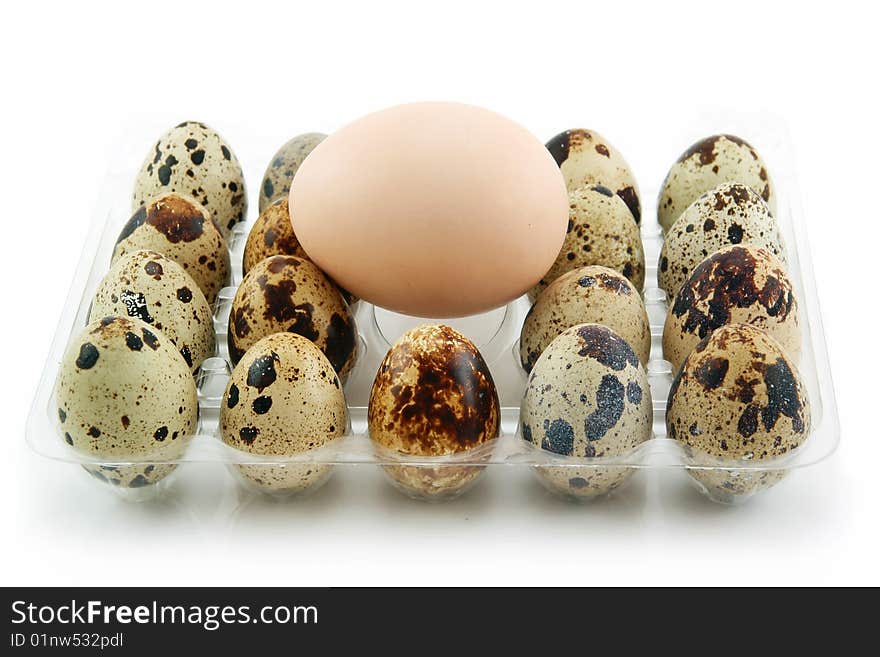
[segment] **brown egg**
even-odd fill
[[[328,359],[343,382],[357,359],[357,331],[350,311],[333,283],[310,261],[294,256],[279,256],[266,258],[249,271],[237,290],[230,312],[228,330],[229,355],[233,364],[237,364],[247,350],[259,340],[274,333],[287,332],[299,334],[315,343]]]
[[[796,367],[778,343],[761,330],[747,324],[731,324],[720,328],[702,340],[686,359],[673,382],[668,398],[666,419],[667,435],[683,444],[693,465],[716,468],[688,470],[692,477],[701,484],[709,496],[722,501],[730,501],[773,485],[785,475],[782,469],[749,470],[742,467],[784,456],[799,448],[809,437],[811,424],[810,407],[805,388]]]
[[[732,323],[749,324],[761,329],[777,340],[796,363],[799,355],[801,340],[797,303],[792,284],[783,264],[767,250],[749,245],[726,247],[707,257],[695,270],[677,294],[666,318],[663,335],[664,356],[672,365],[674,372],[699,341],[721,326]]]
[[[567,189],[571,192],[583,186],[602,185],[610,189],[624,201],[636,223],[640,224],[641,212],[638,186],[632,171],[623,157],[604,137],[592,130],[574,129],[559,133],[545,145],[559,166],[564,177]]]
[[[179,264],[196,282],[204,294],[209,304],[213,305],[221,288],[229,284],[231,268],[228,248],[224,237],[206,209],[193,199],[177,194],[167,194],[153,200],[138,208],[127,223],[120,234],[113,252],[112,263],[125,254],[139,250],[151,250],[161,253]]]
[[[563,246],[552,267],[528,294],[530,301],[534,302],[542,290],[564,273],[588,265],[601,265],[618,271],[631,281],[638,292],[643,289],[645,277],[645,261],[639,226],[633,222],[631,213],[623,201],[609,189],[601,185],[577,188],[569,194],[570,208],[568,230]]]
[[[389,350],[380,366],[371,390],[368,411],[370,439],[392,458],[394,454],[434,457],[454,455],[478,449],[498,437],[500,425],[500,405],[494,382],[485,361],[472,342],[448,326],[425,324],[408,331]],[[396,483],[409,493],[430,498],[458,494],[479,475],[483,468],[473,465],[440,465],[436,466],[390,466],[385,470]]]
[[[310,259],[296,237],[290,218],[288,200],[286,196],[277,200],[263,210],[249,233],[246,243],[243,256],[243,271],[246,275],[256,264],[268,257],[275,255],[292,255],[306,259]],[[340,288],[340,292],[348,304],[352,305],[357,302],[357,298],[349,292]]]
[[[220,430],[222,439],[227,445],[251,454],[274,457],[288,457],[322,447],[332,440],[345,434],[347,426],[347,411],[340,381],[326,357],[311,341],[293,333],[276,333],[262,339],[247,351],[231,375],[220,410]],[[330,475],[331,466],[314,463],[238,464],[237,468],[243,477],[260,490],[268,492],[293,493],[317,487]]]
[[[649,318],[641,296],[624,276],[606,267],[593,265],[574,270],[558,278],[542,292],[526,317],[521,331],[520,342],[520,361],[526,372],[530,371],[546,347],[561,333],[571,327],[579,324],[592,323],[605,325],[621,336],[634,351],[643,365],[648,364],[651,342]]]
[[[376,112],[347,125],[324,139],[299,166],[290,194],[290,209],[296,235],[312,260],[336,282],[359,297],[384,308],[419,317],[459,317],[494,309],[515,299],[531,288],[551,266],[561,247],[568,218],[568,198],[560,171],[540,141],[518,124],[489,110],[457,103],[427,102],[403,105]]]

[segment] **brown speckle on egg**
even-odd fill
[[[150,459],[173,461],[181,456],[187,440],[195,433],[198,414],[196,388],[190,369],[170,341],[157,341],[155,349],[132,347],[149,329],[140,319],[122,317],[105,317],[89,324],[81,334],[72,340],[62,360],[55,389],[57,402],[63,413],[63,440],[85,456],[115,462]],[[84,465],[87,470],[103,481],[121,487],[138,487],[155,483],[172,472],[177,466],[172,462],[158,464],[146,473],[143,465]],[[161,445],[159,438],[171,431],[183,438],[172,445]]]
[[[685,360],[674,381],[668,398],[666,422],[668,436],[681,441],[688,451],[689,459],[696,465],[711,466],[715,469],[693,469],[689,472],[715,498],[728,500],[753,493],[777,483],[786,474],[782,469],[746,470],[736,467],[744,462],[753,463],[785,456],[800,447],[810,434],[810,408],[805,388],[794,364],[778,342],[759,329],[747,324],[730,324],[719,328],[701,341]]]
[[[700,196],[691,204],[667,232],[660,253],[658,276],[658,284],[667,294],[671,300],[697,265],[709,255],[722,248],[738,244],[748,244],[765,249],[784,262],[785,256],[783,243],[776,221],[765,202],[750,188],[739,183],[723,183]],[[695,227],[701,228],[695,232]]]
[[[251,346],[265,336],[279,332],[289,332],[301,335],[314,342],[328,358],[334,369],[344,380],[357,359],[357,335],[352,314],[333,283],[310,261],[294,256],[277,255],[263,260],[248,272],[238,289],[232,304],[229,320],[228,336],[229,354],[234,365]]]
[[[229,283],[231,269],[228,249],[225,239],[205,208],[194,199],[175,194],[168,194],[151,200],[137,210],[121,232],[114,249],[112,263],[116,263],[123,256],[135,251],[150,250],[161,254],[179,264],[203,292],[209,304],[213,304],[220,289]],[[161,273],[155,266],[144,263],[149,269],[148,274],[161,280]]]
[[[221,405],[220,428],[222,439],[229,446],[250,454],[282,459],[318,448],[343,435],[347,426],[347,411],[342,390],[325,375],[332,368],[325,357],[311,341],[293,333],[276,333],[262,339],[250,348],[233,371]],[[241,463],[235,467],[248,484],[264,492],[288,494],[316,489],[331,474],[331,466],[314,463],[281,463],[251,464]]]
[[[578,459],[567,466],[543,466],[535,469],[542,482],[554,492],[581,499],[605,494],[618,487],[633,473],[632,468],[591,463],[591,459],[622,456],[634,450],[651,436],[653,411],[646,372],[630,346],[624,339],[605,326],[590,323],[572,326],[554,338],[534,364],[520,409],[520,434],[525,441],[554,455]]]
[[[520,361],[526,372],[530,371],[543,351],[555,337],[570,327],[578,324],[591,323],[606,325],[621,335],[643,363],[647,363],[651,344],[650,326],[646,309],[639,293],[623,275],[606,267],[592,265],[571,271],[558,278],[540,294],[524,321],[520,337]]]
[[[581,188],[598,184],[610,189],[624,202],[637,225],[641,221],[641,211],[638,188],[632,172],[623,157],[597,132],[580,129],[573,129],[558,134],[548,142],[546,146],[562,171],[569,193]]]
[[[775,256],[765,249],[748,245],[739,245],[725,248],[715,252],[698,265],[677,294],[666,318],[663,335],[664,356],[676,370],[697,343],[716,329],[730,323],[751,324],[763,330],[780,342],[794,361],[798,359],[801,341],[797,303],[792,283],[784,266]]]
[[[407,455],[436,456],[450,455],[477,448],[497,438],[500,426],[500,405],[492,376],[478,349],[466,338],[446,325],[426,324],[411,330],[399,339],[383,359],[373,384],[369,400],[368,421],[371,440],[383,449]],[[436,469],[421,470],[403,466],[389,468],[388,473],[400,484],[416,493],[431,496],[458,492],[480,473],[479,466],[440,466]]]
[[[234,225],[244,220],[247,206],[242,169],[238,161],[217,132],[200,122],[188,121],[176,126],[161,136],[144,162],[136,178],[132,200],[132,210],[145,205],[158,196],[170,193],[177,193],[191,196],[204,206],[216,222],[224,237],[228,238]],[[193,222],[190,226],[178,225],[183,230],[198,229]]]
[[[664,231],[669,231],[682,213],[701,195],[722,183],[729,182],[738,182],[753,189],[768,205],[772,214],[776,213],[775,196],[765,165],[755,149],[742,139],[731,135],[713,135],[697,142],[687,149],[670,169],[663,184],[658,200],[658,221]]]

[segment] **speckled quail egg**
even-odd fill
[[[86,469],[96,477],[116,486],[135,488],[155,483],[172,472],[177,465],[170,463],[150,463],[151,459],[165,461],[180,458],[189,439],[196,431],[198,416],[196,387],[189,367],[172,341],[137,318],[107,317],[87,325],[84,331],[71,341],[62,359],[55,391],[60,431],[68,445],[85,456],[95,459],[107,459],[108,465],[85,465]]]
[[[578,188],[569,194],[570,208],[568,228],[564,243],[554,264],[538,283],[528,294],[530,301],[534,302],[542,290],[564,273],[588,265],[602,265],[618,271],[631,281],[636,290],[642,291],[645,278],[645,260],[639,227],[633,223],[631,213],[621,199],[603,185]]]
[[[294,177],[299,167],[312,150],[327,137],[321,133],[305,133],[292,138],[279,149],[272,158],[264,174],[260,189],[259,208],[261,213],[271,204],[280,198],[287,198]]]
[[[230,359],[236,365],[250,347],[263,337],[280,332],[296,333],[314,342],[327,357],[344,382],[357,358],[357,332],[352,314],[334,284],[309,260],[292,256],[279,255],[265,259],[250,270],[237,290],[231,309],[228,328],[228,343]]]
[[[637,224],[641,222],[641,211],[638,187],[633,173],[621,154],[605,139],[595,131],[579,129],[572,129],[559,134],[549,141],[546,145],[562,171],[569,192],[581,187],[599,184],[610,189],[625,202]]]
[[[524,440],[554,455],[581,459],[556,466],[539,466],[535,472],[552,491],[579,498],[589,498],[609,492],[625,481],[634,472],[631,467],[587,465],[587,459],[625,456],[651,437],[653,413],[651,395],[645,370],[629,344],[609,328],[596,324],[580,324],[565,330],[550,343],[532,368],[520,410],[520,434]]]
[[[89,322],[108,316],[136,317],[160,331],[172,341],[194,373],[204,360],[215,353],[215,338],[212,312],[205,297],[193,279],[174,261],[155,251],[142,250],[132,252],[118,259],[101,282],[92,302]]]
[[[592,265],[569,272],[558,278],[541,293],[527,315],[521,331],[519,351],[521,364],[527,372],[531,370],[541,354],[554,338],[570,327],[578,324],[591,323],[606,325],[619,334],[633,349],[643,364],[648,362],[651,343],[650,324],[643,300],[631,283],[621,274],[606,267]]]
[[[664,232],[668,231],[689,205],[706,192],[725,182],[738,182],[750,187],[767,203],[772,213],[776,211],[775,194],[766,166],[754,148],[743,140],[731,135],[713,135],[697,142],[683,153],[669,171],[662,185],[658,200],[658,220]]]
[[[146,158],[135,180],[132,205],[133,210],[148,203],[156,197],[169,193],[176,193],[191,196],[209,211],[227,240],[234,226],[245,219],[247,207],[247,198],[242,169],[236,157],[223,138],[213,129],[200,122],[187,121],[172,128],[160,137]]]
[[[749,245],[736,245],[719,250],[701,262],[678,292],[667,315],[663,335],[663,354],[675,371],[699,341],[721,326],[733,323],[749,324],[761,329],[777,340],[794,362],[798,359],[801,341],[797,303],[792,283],[784,266],[775,256],[765,249]]]
[[[140,250],[154,250],[175,261],[192,277],[204,294],[209,304],[213,305],[220,290],[230,282],[230,257],[225,239],[205,208],[192,199],[176,194],[170,194],[155,199],[137,209],[120,233],[113,254],[113,263],[126,254]]]
[[[776,221],[765,202],[750,188],[739,183],[724,183],[701,196],[689,206],[667,233],[661,249],[657,275],[659,285],[671,300],[699,263],[716,251],[729,245],[748,244],[764,248],[784,261],[785,257],[783,243]]]
[[[667,435],[683,444],[692,465],[715,469],[690,469],[689,473],[714,500],[731,501],[776,484],[784,475],[785,469],[754,470],[738,469],[732,466],[753,465],[791,453],[806,441],[810,433],[811,415],[806,391],[796,367],[778,342],[759,329],[747,324],[731,324],[719,328],[702,340],[688,356],[673,382],[668,398],[666,419]]]
[[[392,346],[381,363],[371,389],[368,408],[368,422],[370,438],[386,460],[394,460],[397,455],[429,457],[451,457],[452,464],[411,466],[391,464],[385,468],[387,474],[404,492],[417,497],[436,499],[453,496],[465,490],[481,473],[482,466],[470,464],[455,464],[455,454],[479,461],[486,457],[500,429],[500,404],[492,376],[476,345],[448,325],[424,324],[408,331]]]
[[[250,348],[235,368],[227,385],[220,411],[220,433],[225,444],[252,455],[278,458],[291,457],[323,446],[347,432],[347,411],[340,380],[325,356],[311,341],[292,333],[276,333],[260,340]],[[331,474],[331,466],[314,463],[238,463],[235,467],[244,479],[256,488],[269,493],[294,493],[316,488]]]
[[[248,236],[243,253],[243,270],[245,274],[258,263],[268,257],[275,255],[294,255],[308,260],[308,256],[296,237],[291,223],[288,199],[284,197],[277,200],[263,209]]]
[[[268,257],[275,255],[292,255],[302,258],[311,260],[308,256],[296,237],[290,218],[288,198],[284,197],[275,201],[263,210],[249,233],[244,249],[243,260],[243,271],[246,275],[256,264]],[[353,305],[358,299],[343,288],[338,288],[348,304]]]

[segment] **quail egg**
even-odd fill
[[[721,501],[734,501],[775,484],[786,474],[784,469],[741,469],[789,454],[800,447],[809,437],[811,420],[810,407],[805,388],[796,367],[778,342],[759,329],[747,324],[730,324],[717,329],[701,341],[687,357],[674,380],[669,394],[666,419],[667,435],[683,444],[693,468],[688,472],[711,498]]]
[[[689,206],[667,233],[661,249],[658,267],[658,284],[671,300],[699,263],[716,251],[729,245],[748,244],[764,248],[780,259],[785,260],[783,242],[776,222],[765,202],[750,188],[739,183],[724,183],[702,195]]]
[[[606,325],[619,334],[633,349],[643,364],[648,362],[651,343],[650,325],[645,306],[639,293],[623,275],[606,267],[591,265],[567,273],[558,278],[541,293],[526,317],[521,331],[519,350],[521,364],[527,373],[531,370],[541,354],[555,337],[570,327],[578,324],[591,323]]]
[[[340,380],[325,356],[311,341],[293,333],[276,333],[260,340],[249,349],[235,368],[227,385],[220,411],[220,430],[223,443],[254,456],[282,459],[316,449],[345,434],[347,429],[347,411]],[[242,477],[254,487],[264,492],[287,494],[313,489],[325,481],[331,473],[331,466],[314,463],[242,463],[235,466]]]
[[[645,261],[639,226],[633,223],[630,211],[619,197],[601,184],[576,189],[569,194],[570,208],[568,228],[563,246],[552,267],[528,294],[530,301],[534,302],[542,290],[564,273],[586,265],[603,265],[620,272],[631,281],[636,290],[642,290],[645,278]]]
[[[305,259],[310,259],[296,237],[290,218],[288,198],[284,197],[275,201],[263,210],[250,232],[245,245],[243,257],[243,271],[246,275],[256,264],[268,257],[275,255],[292,255]],[[340,287],[340,292],[350,306],[358,300],[355,296]]]
[[[327,137],[321,133],[306,133],[297,136],[288,141],[275,153],[266,170],[261,185],[261,191],[259,199],[259,209],[261,214],[272,203],[281,198],[287,198],[294,177],[299,167],[312,150]]]
[[[721,326],[733,323],[749,324],[761,329],[780,343],[793,361],[797,362],[801,340],[797,302],[792,283],[784,266],[775,256],[765,249],[749,245],[735,245],[715,252],[698,265],[685,284],[680,288],[668,313],[663,331],[663,353],[675,371],[699,341]]]
[[[181,457],[189,439],[196,431],[198,416],[196,387],[189,367],[173,343],[140,319],[109,316],[90,324],[70,342],[61,362],[55,393],[60,432],[67,444],[86,458],[109,461],[106,465],[91,464],[83,466],[98,479],[119,487],[136,488],[156,483],[172,472],[177,465],[165,462]]]
[[[191,196],[209,211],[227,240],[234,226],[246,219],[247,199],[242,167],[224,139],[213,129],[200,122],[187,121],[172,128],[160,137],[146,158],[136,178],[133,195],[132,210],[147,204],[156,197],[171,193]]]
[[[498,436],[500,427],[500,403],[492,376],[481,354],[472,342],[449,326],[425,323],[407,332],[391,347],[381,364],[372,386],[368,408],[368,424],[370,437],[382,457],[392,461],[401,457],[450,457],[441,465],[388,465],[385,469],[390,478],[407,494],[428,499],[446,498],[463,492],[481,473],[483,467],[472,463],[486,459],[492,441]],[[456,465],[456,455],[472,462]]]
[[[630,346],[624,339],[607,327],[596,324],[579,324],[564,331],[549,344],[532,369],[520,410],[520,435],[529,443],[556,456],[576,458],[553,466],[538,466],[535,471],[550,490],[577,498],[595,497],[615,489],[634,473],[632,467],[609,465],[589,465],[589,459],[612,458],[626,455],[651,438],[653,414],[650,390],[645,369]]]
[[[581,187],[599,184],[609,188],[625,202],[637,224],[641,222],[641,211],[638,187],[634,175],[621,154],[615,149],[599,134],[590,130],[575,129],[562,132],[549,141],[546,145],[562,171],[569,192]]]
[[[140,250],[154,250],[175,261],[192,277],[204,294],[209,304],[213,305],[220,290],[229,283],[231,270],[229,253],[225,239],[205,208],[192,199],[176,194],[170,194],[155,199],[137,209],[121,231],[114,249],[112,263],[128,253]]]
[[[212,312],[204,295],[193,279],[174,261],[155,251],[142,250],[132,252],[118,259],[101,282],[92,303],[89,322],[108,316],[137,317],[165,335],[175,345],[194,374],[205,359],[213,355],[215,350],[215,337]]]
[[[725,182],[738,182],[750,187],[767,203],[772,214],[776,212],[776,202],[774,190],[765,164],[754,148],[742,139],[731,135],[713,135],[697,142],[681,155],[669,171],[662,185],[658,200],[658,220],[664,232],[668,231],[690,204],[703,194]]]
[[[287,332],[299,334],[315,343],[327,357],[344,382],[357,359],[357,333],[351,312],[333,283],[310,261],[299,257],[278,255],[262,260],[248,272],[237,291],[231,307],[228,329],[228,343],[230,359],[236,365],[247,350],[262,338],[274,333]]]

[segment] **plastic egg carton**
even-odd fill
[[[732,471],[747,480],[777,479],[791,472],[820,462],[832,454],[839,443],[839,423],[806,232],[785,133],[764,122],[731,122],[728,117],[712,117],[701,125],[696,121],[661,159],[670,165],[682,150],[698,138],[722,131],[738,134],[755,145],[769,165],[778,195],[778,219],[786,247],[788,266],[800,303],[803,344],[799,367],[812,407],[812,433],[800,448],[780,459],[730,463],[697,462],[679,443],[666,437],[665,417],[667,398],[674,374],[669,362],[663,359],[661,339],[667,308],[665,293],[656,286],[657,262],[662,240],[653,209],[660,181],[639,176],[643,214],[642,236],[646,260],[646,286],[643,295],[651,325],[652,347],[647,370],[653,403],[653,438],[622,457],[583,459],[557,456],[529,445],[518,434],[519,405],[527,381],[518,359],[519,332],[530,305],[525,297],[487,313],[459,319],[425,320],[400,315],[361,301],[354,308],[359,337],[360,356],[344,387],[350,418],[347,434],[322,448],[291,458],[254,457],[225,446],[219,436],[219,408],[231,369],[226,345],[227,317],[241,276],[241,259],[246,236],[257,215],[257,197],[251,193],[247,226],[239,226],[230,241],[234,284],[222,290],[215,307],[216,355],[203,363],[197,379],[200,417],[197,430],[181,459],[162,463],[209,462],[236,471],[235,464],[310,464],[321,465],[366,464],[384,466],[399,475],[388,479],[395,484],[400,475],[429,482],[446,471],[472,473],[464,478],[476,482],[483,467],[569,468],[573,470],[669,468]],[[367,435],[367,405],[372,382],[382,357],[401,334],[424,321],[447,323],[469,337],[480,349],[496,383],[501,404],[501,434],[495,442],[472,451],[448,457],[409,457],[375,448]],[[149,138],[121,152],[126,160],[110,170],[29,416],[26,437],[30,446],[42,456],[74,464],[131,465],[131,461],[113,463],[89,458],[70,449],[60,434],[53,389],[66,343],[85,327],[91,298],[109,267],[113,248],[121,228],[130,216],[130,188]],[[169,490],[168,480],[186,476],[186,467],[178,467],[172,475],[152,486],[136,489],[107,488],[136,500]],[[703,493],[721,502],[741,501],[765,487],[753,486],[747,494],[729,495],[694,483]],[[249,170],[247,158],[242,158],[252,193],[262,169],[257,159]],[[430,495],[403,486],[403,492],[432,499],[446,499],[466,489],[460,485],[448,494]],[[346,476],[344,469],[333,476]]]

